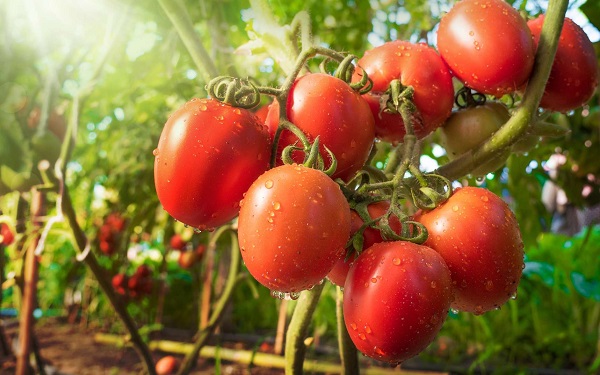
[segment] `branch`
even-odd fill
[[[513,144],[527,131],[529,126],[535,122],[536,112],[552,67],[568,3],[568,0],[550,0],[537,49],[533,71],[521,103],[508,122],[504,125],[483,144],[472,151],[440,167],[435,173],[439,174],[453,181],[471,172],[475,167],[491,160]]]
[[[287,333],[285,351],[285,371],[286,375],[293,375],[302,374],[306,348],[304,341],[315,310],[317,305],[325,283],[315,285],[311,290],[306,290],[302,292],[294,310],[288,329]]]
[[[208,82],[213,78],[218,76],[218,70],[200,40],[194,28],[194,26],[182,2],[178,0],[158,0],[158,1],[165,13],[173,24],[196,66],[204,81]]]

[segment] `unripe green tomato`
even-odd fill
[[[488,139],[493,134],[511,117],[505,105],[498,102],[487,102],[486,104],[462,109],[453,112],[446,122],[441,128],[441,133],[442,143],[450,160],[454,160],[465,153],[474,149]],[[510,149],[506,149],[497,157],[477,167],[472,171],[472,175],[481,176],[496,170],[503,165],[510,154]]]

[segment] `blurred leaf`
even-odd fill
[[[576,290],[578,292],[583,296],[587,298],[591,298],[597,301],[600,301],[600,280],[596,279],[592,280],[586,279],[584,275],[578,272],[571,272],[571,279]]]

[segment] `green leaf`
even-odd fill
[[[574,286],[576,291],[586,298],[590,298],[596,301],[600,301],[600,280],[596,279],[586,279],[584,275],[578,272],[571,272],[571,280]]]

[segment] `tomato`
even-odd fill
[[[254,113],[256,117],[260,120],[260,122],[264,124],[266,121],[269,110],[270,104],[266,104],[257,109]]]
[[[174,357],[169,355],[164,357],[157,361],[155,368],[157,375],[170,375],[175,374],[179,365],[178,360]]]
[[[446,262],[451,272],[456,298],[451,306],[455,309],[480,314],[499,307],[516,294],[517,288],[524,266],[523,243],[516,218],[506,203],[500,198],[484,188],[466,187],[457,189],[449,199],[435,209],[418,214],[416,219],[427,227],[429,235],[425,244],[439,252]]]
[[[112,285],[115,290],[117,294],[125,295],[126,293],[128,282],[128,276],[122,273],[120,273],[113,276],[112,281]]]
[[[376,243],[361,254],[351,266],[344,287],[343,311],[345,323],[349,334],[357,349],[366,355],[381,361],[397,364],[420,353],[433,341],[445,321],[453,296],[450,272],[440,254],[426,246],[403,241]]]
[[[12,244],[14,241],[14,234],[9,226],[5,223],[0,223],[0,245],[4,246],[8,246]]]
[[[212,99],[192,99],[170,116],[164,127],[157,148],[154,152],[156,156],[154,168],[155,182],[158,197],[164,208],[171,216],[185,224],[203,230],[223,225],[235,217],[239,211],[239,202],[242,198],[243,194],[258,176],[268,169],[270,156],[270,142],[267,130],[251,112],[222,103]]]
[[[267,171],[252,184],[243,200],[238,221],[239,243],[243,259],[250,273],[263,285],[275,292],[296,293],[309,288],[322,281],[343,254],[345,245],[349,238],[350,228],[350,208],[339,186],[323,172],[299,165],[283,165]]]
[[[442,143],[447,152],[449,159],[453,160],[465,153],[477,147],[485,141],[493,134],[511,117],[505,105],[498,102],[486,102],[486,104],[474,107],[469,107],[455,111],[440,129]],[[481,176],[494,171],[503,166],[510,153],[510,149],[506,149],[501,155],[482,165],[477,166],[471,173],[476,176]]]
[[[565,18],[551,72],[540,103],[540,107],[553,111],[565,112],[579,107],[586,103],[593,95],[598,84],[598,62],[593,44],[581,27],[576,24],[569,18]],[[541,32],[544,15],[527,22],[537,46]]]
[[[358,81],[363,74],[362,68],[373,81],[373,89],[364,96],[368,103],[375,119],[376,136],[380,139],[394,143],[402,142],[405,134],[405,129],[401,115],[382,112],[380,102],[391,81],[397,79],[405,86],[412,86],[414,90],[414,102],[420,114],[420,120],[414,124],[415,135],[420,139],[424,137],[440,126],[450,114],[454,103],[454,91],[451,74],[444,62],[434,49],[422,43],[416,44],[405,41],[397,40],[380,46],[367,51],[357,63],[359,67],[355,71],[353,80]]]
[[[296,80],[289,94],[287,104],[287,116],[289,120],[304,132],[311,142],[319,135],[321,147],[320,151],[327,163],[328,158],[325,147],[332,151],[337,160],[337,168],[332,177],[347,180],[362,168],[368,157],[374,141],[374,120],[368,105],[359,93],[355,92],[346,82],[326,74],[316,73],[303,76]],[[297,137],[290,132],[284,130],[278,145],[278,151],[280,155],[284,147],[298,143]],[[274,134],[277,123],[273,114],[267,117],[267,123],[271,126],[270,133]],[[295,162],[302,163],[304,155],[297,151],[294,156]],[[279,105],[273,105],[271,111],[279,111]]]
[[[187,243],[182,237],[180,234],[175,234],[170,238],[169,243],[169,245],[172,249],[177,250],[182,250],[186,247]]]
[[[181,268],[188,269],[192,267],[193,265],[197,263],[198,259],[198,258],[197,254],[193,251],[180,251],[178,259],[178,263]]]
[[[353,249],[348,249],[351,253],[349,258],[345,255],[337,261],[333,268],[326,277],[334,284],[343,287],[350,265],[357,256],[357,252]],[[363,246],[361,251],[371,246],[376,243],[384,241],[379,230],[368,226],[363,232]],[[380,201],[369,204],[367,210],[371,218],[375,219],[379,218],[385,214],[389,208],[390,204],[388,201]],[[351,212],[351,236],[358,232],[364,223],[357,212],[353,210]],[[396,233],[400,233],[401,229],[401,224],[399,220],[396,216],[390,216],[390,226]]]
[[[532,70],[535,53],[535,46],[527,24],[516,9],[503,0],[462,0],[455,3],[448,13],[442,17],[437,34],[437,43],[439,52],[455,76],[467,86],[482,93],[499,96],[516,91],[528,80]]]

